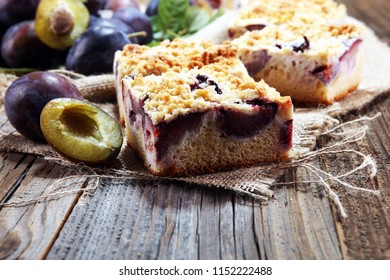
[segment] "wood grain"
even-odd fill
[[[347,6],[348,14],[356,18],[361,20],[367,24],[370,28],[374,30],[378,37],[382,40],[390,44],[390,25],[389,23],[390,5],[388,0],[372,0],[368,1],[360,0],[339,0],[335,1],[345,4]]]
[[[374,121],[366,138],[357,145],[352,147],[367,154],[373,155],[378,167],[378,175],[373,179],[367,179],[366,174],[353,178],[356,184],[371,189],[380,190],[381,196],[368,195],[361,193],[345,192],[341,199],[349,214],[348,219],[344,219],[340,221],[345,241],[347,251],[345,258],[360,259],[390,259],[390,192],[389,188],[390,184],[390,154],[390,137],[389,133],[390,115],[390,99],[388,94],[387,96],[378,100],[369,108],[367,108],[367,114],[372,114],[377,112],[381,112],[382,116]],[[344,162],[349,163],[354,162],[354,158],[349,158]],[[329,165],[324,160],[324,168]],[[340,165],[342,165],[342,159],[340,159]]]
[[[388,258],[389,234],[389,195],[388,184],[389,148],[387,126],[390,120],[390,114],[387,110],[390,104],[390,98],[381,99],[365,111],[359,112],[354,117],[371,112],[382,111],[383,117],[373,123],[373,127],[366,140],[350,147],[375,155],[380,155],[376,158],[379,167],[377,179],[363,182],[362,177],[356,179],[368,187],[379,189],[383,192],[381,197],[356,193],[348,193],[342,196],[342,201],[349,215],[348,219],[333,218],[338,216],[324,195],[323,189],[317,184],[312,184],[308,191],[296,191],[308,186],[283,187],[276,190],[275,199],[264,206],[246,197],[237,196],[229,192],[182,185],[164,185],[154,186],[134,184],[127,182],[107,182],[91,197],[83,197],[75,208],[47,258],[74,259],[82,258],[145,259],[337,259],[345,258],[360,259],[377,259]],[[320,160],[317,164],[324,168],[332,164],[334,169],[347,168],[358,159],[339,157],[328,163],[326,158]],[[297,178],[304,180],[314,180],[311,176],[302,170],[289,170],[280,181],[289,182]],[[93,214],[94,219],[86,223],[83,218]],[[68,248],[65,252],[61,252],[61,248]],[[107,235],[116,237],[107,239]]]
[[[77,201],[79,195],[75,193],[57,200],[55,199],[31,204],[26,206],[12,207],[3,207],[0,212],[0,259],[38,259],[43,258],[58,234],[67,218],[69,211]],[[17,166],[11,173],[15,179],[15,183],[19,185],[8,202],[14,202],[28,198],[35,198],[44,195],[51,190],[51,185],[55,180],[71,174],[71,170],[67,170],[59,166],[52,166],[43,160],[39,159],[35,159],[33,165],[29,168],[20,170]],[[78,179],[74,181],[69,180],[66,185],[66,190],[78,189],[84,184]]]
[[[11,197],[13,193],[19,186],[24,177],[35,160],[35,156],[28,156],[21,154],[16,154],[11,153],[7,154],[3,154],[0,158],[0,202],[5,202]]]

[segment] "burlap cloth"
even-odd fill
[[[337,118],[345,115],[352,111],[361,109],[379,96],[388,93],[390,88],[390,50],[388,46],[380,41],[371,30],[367,28],[365,47],[366,61],[363,80],[357,91],[338,103],[328,107],[308,108],[296,108],[294,119],[293,154],[291,160],[287,162],[262,165],[230,171],[189,177],[169,178],[162,178],[153,176],[146,170],[130,148],[124,145],[118,159],[108,166],[93,168],[77,165],[67,161],[55,152],[47,145],[33,142],[18,134],[8,122],[4,112],[3,99],[6,88],[16,77],[11,75],[0,74],[0,151],[33,154],[42,157],[49,162],[53,162],[79,170],[81,178],[91,175],[115,179],[127,179],[155,181],[168,180],[220,188],[229,189],[239,193],[244,193],[260,199],[266,200],[273,195],[272,189],[278,186],[278,177],[284,172],[285,168],[292,166],[302,166],[314,174],[318,182],[325,186],[330,197],[337,205],[338,201],[337,195],[332,191],[328,183],[331,178],[335,183],[354,188],[343,178],[345,174],[329,174],[317,168],[313,163],[318,156],[322,156],[337,151],[343,152],[343,145],[360,139],[364,136],[367,126],[361,124],[371,118],[364,118],[350,124],[340,124]],[[113,116],[117,116],[117,108],[115,102],[115,87],[112,75],[106,75],[87,77],[57,70],[71,77],[87,99],[95,102]],[[230,16],[227,14],[196,35],[192,39],[213,39],[217,42],[223,40],[223,31]],[[337,132],[338,141],[329,141],[328,146],[312,151],[316,146],[317,139],[324,133],[329,137],[339,128],[343,129],[342,138]],[[369,167],[371,175],[375,176],[375,164],[370,157],[363,157],[360,165],[352,168],[351,173]],[[355,125],[353,129],[344,130],[349,125]]]

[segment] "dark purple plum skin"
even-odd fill
[[[1,48],[1,54],[3,59],[8,67],[19,68],[32,68],[47,69],[51,67],[55,67],[59,65],[61,61],[61,52],[50,48],[40,41],[35,32],[34,27],[34,21],[23,21],[12,26],[8,29],[3,38]]]
[[[264,24],[252,24],[245,26],[245,29],[249,31],[260,30],[264,29],[267,26]]]
[[[136,32],[145,31],[146,33],[146,37],[138,37],[140,44],[147,44],[153,40],[153,32],[151,23],[149,17],[138,10],[138,9],[130,7],[118,9],[112,17],[120,20],[128,25]]]
[[[241,138],[250,137],[257,134],[261,130],[274,120],[278,107],[277,103],[264,100],[260,99],[255,100],[246,102],[253,106],[253,112],[250,114],[245,114],[241,112],[233,110],[227,110],[221,111],[220,122],[220,129],[228,136],[232,136],[237,138]]]
[[[293,51],[299,53],[299,52],[302,53],[306,50],[310,49],[310,42],[306,36],[303,36],[303,41],[302,39],[296,40],[296,41],[284,44],[276,44],[276,48],[277,46],[280,50],[281,49],[288,46],[289,47],[291,47]]]
[[[98,11],[104,9],[106,5],[107,1],[108,0],[88,0],[84,3],[91,15],[98,15]]]
[[[135,32],[132,28],[120,20],[119,19],[111,18],[100,18],[92,16],[91,17],[89,27],[94,27],[98,26],[103,27],[110,27],[117,30],[122,32],[127,35]],[[137,37],[133,37],[129,38],[132,43],[138,44],[139,42]]]
[[[292,148],[293,129],[293,120],[289,120],[284,123],[281,128],[280,135],[279,143],[282,150],[287,150]]]
[[[347,66],[350,70],[354,68],[356,63],[356,56],[362,42],[362,39],[351,39],[344,42],[344,43],[349,49],[345,51],[343,55],[339,59],[338,63],[330,65],[322,65],[315,68],[311,73],[313,75],[321,81],[324,85],[328,85],[332,83],[338,74],[342,66]]]
[[[121,50],[124,45],[131,43],[128,37],[122,32],[110,27],[96,26],[87,29],[75,42],[69,51],[66,61],[66,69],[71,70],[86,75],[109,73],[112,73],[114,55],[117,50]]]
[[[72,98],[82,100],[83,96],[78,89],[68,78],[54,73],[37,71],[23,76],[14,81],[7,90],[5,94],[4,101],[5,111],[9,121],[19,133],[35,141],[42,142],[46,141],[41,131],[40,124],[40,115],[44,106],[52,99],[64,97]]]
[[[196,131],[200,126],[202,118],[203,112],[196,112],[178,118],[168,123],[163,123],[158,125],[157,128],[158,138],[156,142],[157,158],[160,161],[169,151],[170,146],[178,144],[181,140],[183,136],[183,131]],[[144,115],[143,123],[150,116]],[[145,128],[145,122],[144,125]],[[144,136],[147,137],[147,135]]]
[[[251,57],[249,62],[244,63],[249,75],[253,76],[255,75],[262,70],[271,58],[271,57],[266,50],[259,50],[261,51],[256,51],[251,53]]]
[[[0,0],[0,26],[9,27],[14,24],[23,21],[27,20],[34,19],[36,10],[40,0]]]
[[[159,2],[161,1],[157,0],[150,0],[147,6],[145,13],[148,16],[154,16],[158,14],[158,10]]]

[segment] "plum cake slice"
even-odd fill
[[[228,62],[231,66],[231,71],[237,71],[238,75],[246,72],[245,68],[238,58],[237,53],[237,48],[229,42],[218,45],[208,42],[188,42],[181,39],[177,39],[170,42],[166,41],[162,42],[159,46],[153,47],[142,46],[135,44],[126,45],[122,51],[117,51],[115,55],[114,64],[114,72],[116,81],[117,99],[119,109],[120,119],[123,125],[125,120],[124,116],[122,79],[127,76],[133,76],[140,75],[145,76],[152,75],[160,75],[165,72],[170,70],[177,71],[184,69],[201,68],[206,65],[214,63]]]
[[[325,24],[315,25],[299,25],[290,24],[286,25],[270,26],[261,30],[248,32],[233,41],[238,48],[239,57],[246,67],[250,75],[256,80],[264,79],[266,83],[275,88],[283,95],[291,96],[294,103],[313,104],[329,104],[340,99],[358,87],[362,76],[362,50],[363,33],[361,28],[357,25],[352,24],[334,25]]]
[[[287,159],[292,148],[293,106],[290,97],[281,97],[279,93],[264,82],[256,82],[247,75],[238,76],[231,73],[229,64],[210,64],[203,67],[179,72],[171,70],[159,75],[142,75],[128,76],[123,79],[125,116],[128,120],[126,124],[126,141],[138,154],[152,174],[163,176],[173,176],[206,173],[254,165],[260,163]]]

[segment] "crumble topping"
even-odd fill
[[[211,109],[236,109],[249,114],[254,107],[245,101],[263,98],[280,104],[287,103],[290,107],[291,103],[290,97],[280,97],[279,93],[273,88],[269,87],[264,81],[256,82],[247,75],[240,77],[230,73],[229,65],[211,64],[200,69],[196,68],[188,71],[180,73],[173,71],[166,72],[159,76],[154,75],[146,76],[139,75],[133,79],[129,76],[123,80],[127,87],[131,89],[131,93],[138,100],[143,100],[145,112],[149,115],[153,123],[168,122],[182,115],[192,112],[202,112]],[[292,119],[292,112],[287,112],[286,119]]]
[[[262,49],[272,50],[273,53],[277,53],[300,52],[308,57],[313,56],[339,56],[348,48],[347,41],[351,39],[358,39],[362,37],[363,30],[360,26],[348,24],[340,25],[329,25],[325,24],[317,25],[307,25],[285,24],[286,25],[272,26],[259,30],[248,32],[239,38],[233,40],[233,44],[239,47],[239,53],[247,50],[252,51]]]
[[[244,29],[252,24],[261,23],[267,25],[276,25],[290,23],[306,24],[317,23],[324,23],[337,21],[344,18],[346,15],[346,9],[344,5],[335,2],[331,0],[263,0],[261,1],[250,1],[250,3],[240,11],[238,16],[231,26],[232,29]],[[243,34],[236,34],[232,34],[235,36]]]
[[[144,76],[152,74],[159,75],[170,70],[178,72],[184,69],[200,68],[211,63],[222,63],[233,66],[239,62],[237,55],[237,48],[229,42],[219,45],[212,44],[211,42],[188,42],[182,39],[176,39],[170,42],[166,41],[162,42],[159,46],[153,47],[142,46],[134,44],[126,45],[119,58],[118,63],[119,71],[126,75],[137,75],[141,74]]]

